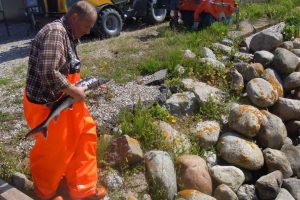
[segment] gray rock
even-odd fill
[[[284,122],[290,120],[300,120],[300,100],[298,100],[283,98],[279,97],[277,102],[275,104],[272,109],[272,112],[281,118]]]
[[[260,199],[265,200],[271,200],[276,198],[280,190],[282,183],[282,173],[279,171],[275,171],[273,172],[261,177],[256,181],[255,186],[257,192]]]
[[[300,57],[300,49],[293,49],[290,51],[296,55],[296,56]]]
[[[173,94],[170,98],[166,100],[166,104],[165,105],[168,110],[172,115],[179,116],[188,116],[192,115],[196,112],[198,111],[199,105],[199,104],[195,95],[193,92],[182,92],[184,93],[179,93]]]
[[[250,64],[243,62],[239,62],[234,64],[235,68],[238,72],[242,74],[243,77],[246,82],[250,81],[251,79],[260,77],[261,71],[261,69],[256,69],[256,65]]]
[[[158,71],[151,75],[144,78],[145,79],[144,84],[145,85],[149,86],[152,85],[159,85],[164,82],[165,77],[166,79],[167,73],[167,69],[163,69],[163,70]]]
[[[274,49],[280,45],[283,39],[283,37],[281,33],[272,31],[263,31],[253,36],[253,37],[250,42],[250,49],[254,52],[262,50],[270,51]]]
[[[261,111],[265,116],[261,124],[261,127],[258,134],[258,141],[261,147],[266,148],[268,147],[274,149],[280,149],[282,146],[286,137],[287,137],[287,131],[285,126],[281,119],[275,115],[267,111]]]
[[[218,122],[214,121],[202,121],[204,122],[199,122],[197,123],[195,128],[191,131],[199,140],[203,146],[203,147],[208,148],[216,144],[218,140],[220,132],[220,126]]]
[[[194,92],[197,98],[200,103],[207,103],[211,96],[214,100],[218,101],[221,101],[225,96],[226,94],[222,91],[219,89],[215,87],[213,87],[203,82],[193,81],[195,80],[189,79],[183,79],[182,82],[184,86],[187,90],[192,91]]]
[[[218,200],[238,200],[238,198],[234,191],[231,188],[224,184],[219,185],[215,190],[214,193],[214,197]]]
[[[255,186],[253,185],[244,184],[238,189],[237,194],[239,200],[258,200],[258,196],[257,198],[255,191]]]
[[[196,56],[192,51],[187,49],[188,50],[184,50],[184,57],[189,58],[195,58]]]
[[[117,138],[113,139],[108,147],[105,160],[107,161],[107,163],[113,166],[127,165],[131,165],[141,161],[143,158],[143,152],[138,141],[136,139],[132,138],[127,135],[124,135]]]
[[[212,45],[212,49],[215,51],[219,51],[225,54],[230,54],[232,50],[232,48],[228,46],[218,43],[213,43]]]
[[[27,191],[32,191],[34,188],[33,182],[29,180],[26,176],[26,175],[23,174],[19,172],[17,172],[12,175],[12,185],[17,188],[24,191],[24,190]]]
[[[214,68],[219,69],[224,69],[225,67],[225,65],[221,62],[215,59],[209,58],[205,57],[207,58],[200,58],[200,68],[203,65],[208,65]]]
[[[295,87],[294,93],[292,98],[299,100],[300,100],[300,87],[296,88]]]
[[[297,67],[299,63],[299,59],[296,55],[289,51],[285,49],[281,48],[277,48],[274,53],[274,57],[272,67],[281,74],[286,75],[290,74],[290,73],[294,72]]]
[[[176,200],[216,200],[216,199],[210,196],[200,192],[196,190],[191,190],[187,189],[189,190],[183,190],[178,193],[178,198],[177,196]]]
[[[225,38],[223,39],[222,39],[220,43],[227,46],[233,46],[234,44],[232,40]]]
[[[254,56],[252,55],[254,54],[245,53],[241,52],[237,52],[234,54],[234,58],[237,59],[239,59],[247,62],[251,62],[252,61]]]
[[[124,187],[124,180],[121,176],[118,171],[113,169],[108,169],[110,170],[102,171],[101,174],[101,181],[106,188],[110,191],[114,191],[123,189]]]
[[[244,138],[238,134],[233,132],[227,132],[223,134],[222,134],[218,142],[217,147],[218,152],[220,157],[229,163],[230,163],[236,166],[251,170],[257,170],[262,168],[264,164],[264,160],[262,152],[258,146],[252,140]]]
[[[181,154],[188,151],[191,147],[191,144],[188,137],[184,134],[180,132],[179,132],[175,129],[169,124],[163,121],[159,121],[159,125],[158,126],[160,129],[166,145],[169,149],[173,151],[173,153],[177,154]]]
[[[286,156],[290,164],[293,171],[293,174],[300,178],[300,149],[297,148],[291,144],[287,145],[284,145],[281,149],[281,150]]]
[[[224,184],[228,186],[234,191],[236,192],[238,189],[243,183],[245,179],[244,173],[239,168],[232,166],[222,166],[216,165],[211,168],[210,172],[213,179],[213,180],[219,184]]]
[[[263,50],[261,51],[256,51],[254,54],[253,58],[254,62],[259,63],[260,63],[265,67],[270,67],[273,61],[274,57],[274,55],[268,51]]]
[[[284,179],[283,182],[282,187],[288,190],[290,194],[294,197],[295,200],[300,200],[300,179],[292,178],[287,178],[289,179]]]
[[[212,59],[216,60],[216,56],[212,50],[206,47],[204,47],[200,49],[200,57],[203,58],[207,57]]]
[[[248,137],[252,137],[256,136],[260,129],[261,124],[264,116],[263,115],[258,109],[252,106],[248,105],[239,105],[234,107],[233,107],[230,112],[228,120],[229,126],[229,127],[238,132]]]
[[[244,80],[242,74],[241,74],[235,69],[233,70],[228,72],[228,76],[231,81],[231,85],[230,86],[231,90],[236,91],[242,91],[244,87]]]
[[[212,181],[205,160],[200,157],[196,155],[185,155],[178,157],[176,160],[176,166],[178,174],[177,173],[178,180],[178,184],[181,190],[188,189],[194,189],[205,194],[210,195],[212,194]]]
[[[283,177],[286,178],[290,177],[293,173],[291,166],[285,154],[279,150],[272,149],[268,148],[266,148],[263,152],[264,157],[266,166],[267,166],[269,172],[272,172],[277,170],[281,171]]]
[[[295,200],[291,194],[285,189],[283,188],[281,188],[279,193],[275,200]]]
[[[298,138],[296,137],[300,136],[300,121],[295,120],[291,120],[291,121],[286,122],[286,126],[288,134],[291,138]]]
[[[215,153],[211,151],[205,151],[204,156],[204,157],[209,168],[210,168],[218,164],[218,158],[216,154],[217,153]]]
[[[294,72],[290,74],[284,79],[284,89],[288,91],[292,90],[296,88],[300,87],[300,72]]]
[[[262,107],[267,107],[271,106],[277,101],[278,97],[277,90],[275,90],[271,84],[267,81],[261,78],[255,78],[248,82],[246,89],[248,95],[252,103],[257,106]]]
[[[300,38],[296,38],[292,41],[293,43],[293,47],[296,49],[300,49]]]
[[[148,180],[150,183],[150,189],[151,193],[156,193],[160,192],[161,198],[162,199],[164,199],[173,200],[177,192],[177,188],[176,175],[174,165],[170,156],[167,152],[159,151],[150,151],[145,154],[144,158],[145,158],[146,171]]]
[[[286,137],[284,141],[284,145],[292,145],[293,143],[293,141],[288,137]]]
[[[292,50],[294,47],[293,42],[291,41],[285,41],[279,46],[288,50]]]
[[[262,78],[263,78],[269,82],[277,92],[278,96],[278,97],[282,97],[284,96],[283,87],[283,83],[279,75],[274,69],[269,68],[265,70],[263,75]]]

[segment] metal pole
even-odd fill
[[[8,36],[10,36],[10,34],[7,21],[5,15],[3,5],[2,0],[0,0],[0,9],[1,7],[0,11],[2,14],[4,23]]]
[[[240,5],[240,0],[237,0],[236,16],[237,21],[236,28],[238,31],[239,27],[240,20],[239,17],[239,11],[240,13],[239,9]]]

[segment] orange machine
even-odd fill
[[[232,14],[236,11],[237,5],[235,0],[179,0],[178,4],[172,6],[174,7],[170,9],[173,11],[173,15],[171,19],[170,25],[173,26],[177,24],[180,16],[184,24],[195,29],[208,26],[212,24],[213,22],[217,21],[221,21],[225,23],[229,23],[231,19]]]

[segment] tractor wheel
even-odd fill
[[[123,21],[121,16],[118,11],[112,8],[106,8],[101,10],[100,10],[98,14],[98,18],[96,23],[92,30],[93,32],[97,37],[106,38],[117,36],[119,35],[122,29],[123,25]]]
[[[216,23],[216,20],[214,16],[208,13],[201,13],[200,16],[200,21],[199,28],[205,28],[212,25],[215,21]]]
[[[183,20],[183,24],[189,28],[191,28],[193,24],[193,16],[194,12],[192,11],[180,11],[181,17],[182,22]]]
[[[156,0],[148,0],[148,3],[147,8],[148,6],[147,16],[145,17],[145,21],[151,24],[153,24],[160,23],[164,21],[166,17],[167,11],[166,9],[156,8],[155,9]]]

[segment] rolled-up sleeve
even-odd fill
[[[65,75],[61,74],[59,70],[66,62],[64,42],[65,38],[65,33],[60,30],[51,30],[46,34],[42,44],[40,46],[40,50],[38,59],[38,63],[39,67],[38,66],[40,76],[42,80],[42,83],[45,88],[50,88],[54,91],[59,91],[70,86],[70,84]]]

